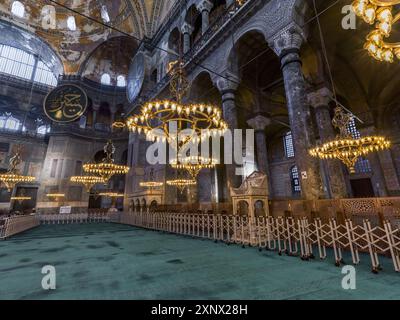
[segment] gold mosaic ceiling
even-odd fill
[[[25,14],[23,18],[14,17],[11,13],[12,0],[1,0],[0,5],[0,18],[11,22],[26,30],[33,32],[43,38],[58,54],[64,65],[65,73],[70,74],[77,73],[81,65],[92,51],[105,41],[121,34],[79,15],[48,0],[19,0],[25,5]],[[105,4],[110,20],[109,24],[116,28],[141,39],[145,36],[151,37],[160,25],[175,1],[171,0],[55,0],[59,3],[97,20],[102,22],[101,13],[101,7]],[[43,8],[46,4],[54,6],[56,11],[56,29],[43,28]],[[76,23],[76,31],[70,31],[67,26],[67,18],[74,15]]]

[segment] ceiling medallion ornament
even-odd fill
[[[126,125],[131,132],[144,133],[149,141],[166,142],[179,147],[188,142],[196,140],[198,142],[202,139],[210,138],[212,136],[222,136],[228,128],[228,126],[222,117],[222,113],[220,109],[214,106],[206,104],[186,104],[182,103],[182,99],[187,93],[190,86],[185,73],[182,62],[176,62],[171,68],[170,92],[174,95],[175,100],[163,100],[147,102],[143,106],[140,113],[132,116],[128,118]],[[191,130],[191,135],[181,134],[183,130]],[[184,141],[178,141],[183,136],[185,137]]]
[[[46,97],[43,104],[44,112],[49,119],[55,122],[62,123],[67,123],[75,121],[81,117],[86,111],[88,104],[88,99],[86,94],[84,90],[78,86],[69,84],[57,87],[50,92]]]
[[[20,149],[19,147],[15,154],[9,161],[9,167],[7,173],[3,174],[0,175],[0,180],[6,187],[9,192],[11,192],[17,184],[22,183],[30,183],[35,181],[35,177],[31,176],[25,176],[20,174],[18,168],[22,162],[20,154]]]
[[[352,5],[354,12],[366,22],[371,25],[375,25],[375,30],[369,33],[364,47],[375,60],[393,63],[395,55],[400,60],[400,43],[390,43],[385,41],[385,38],[389,38],[391,36],[393,25],[400,20],[400,12],[394,13],[395,6],[400,4],[400,0],[355,0]]]
[[[103,182],[106,183],[115,175],[123,175],[128,173],[131,167],[120,165],[115,165],[114,160],[115,146],[110,139],[104,147],[104,152],[106,156],[100,163],[90,163],[83,166],[84,171],[88,173],[96,175],[102,178]]]
[[[336,139],[321,146],[310,150],[309,152],[311,156],[324,160],[331,159],[337,159],[342,161],[348,168],[351,173],[355,173],[355,166],[360,157],[362,157],[374,152],[382,151],[391,147],[391,142],[384,137],[378,136],[369,136],[356,139],[357,138],[352,137],[348,130],[349,124],[353,116],[347,113],[340,107],[335,108],[335,116],[332,122],[334,126],[339,129],[340,133]]]

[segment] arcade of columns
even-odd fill
[[[300,176],[302,195],[303,200],[315,200],[323,198],[339,199],[348,197],[344,171],[339,161],[323,162],[309,156],[309,149],[315,146],[317,142],[313,130],[311,115],[311,108],[314,108],[321,142],[329,141],[335,134],[329,110],[329,104],[332,98],[328,88],[316,88],[311,94],[307,88],[302,69],[302,62],[300,50],[305,40],[304,30],[290,18],[291,22],[280,29],[274,26],[274,30],[280,30],[271,35],[266,30],[269,26],[264,26],[264,34],[270,47],[279,58],[283,77],[290,128],[292,132],[294,147],[296,155],[295,160]],[[211,76],[214,86],[221,92],[223,116],[230,128],[239,128],[238,114],[236,106],[237,91],[240,83],[240,76],[228,68],[223,70],[224,78],[216,76]],[[264,116],[260,114],[248,121],[248,125],[255,130],[256,157],[258,169],[269,176],[269,172],[266,127],[271,124],[271,119]],[[236,165],[225,165],[226,189],[228,194],[231,187],[239,187],[242,181],[242,176],[236,175]],[[202,33],[204,34],[209,27],[209,15],[212,5],[208,0],[202,0],[197,7],[202,16]],[[188,53],[191,48],[191,38],[194,28],[186,22],[180,27],[183,37],[183,52]],[[273,17],[268,17],[271,21],[264,24],[279,24]],[[276,1],[272,1],[271,7],[280,6]],[[274,187],[268,182],[269,190]],[[296,1],[290,0],[292,6]],[[274,13],[273,16],[279,15]]]

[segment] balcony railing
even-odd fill
[[[250,4],[254,0],[237,0],[223,11],[220,16],[216,18],[214,22],[210,25],[207,31],[199,38],[193,44],[190,50],[183,56],[183,60],[186,66],[188,66],[198,54],[210,41],[216,37],[223,28],[223,27],[227,25],[231,19],[235,16],[246,6]],[[170,74],[166,74],[156,85],[153,89],[146,94],[138,98],[134,105],[138,105],[144,102],[154,98],[169,84],[170,80]]]
[[[14,135],[20,137],[30,138],[44,140],[46,137],[46,135],[38,133],[34,131],[30,131],[19,129],[20,130],[15,130],[4,128],[0,128],[0,134],[10,135]]]

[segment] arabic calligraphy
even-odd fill
[[[44,111],[49,118],[53,121],[58,122],[71,122],[76,120],[82,116],[86,110],[88,102],[87,97],[85,93],[80,87],[73,85],[66,85],[55,88],[46,98],[44,104]]]

